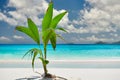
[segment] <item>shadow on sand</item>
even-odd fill
[[[38,76],[31,76],[33,77],[25,78],[20,78],[15,80],[68,80],[65,78],[56,76],[58,77],[54,78],[42,78]]]

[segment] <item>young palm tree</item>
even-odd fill
[[[43,62],[42,63],[44,70],[45,77],[47,77],[48,73],[47,69],[47,65],[49,62],[47,59],[47,46],[49,41],[50,41],[54,50],[56,49],[56,43],[57,37],[61,37],[59,38],[63,39],[60,35],[55,32],[57,30],[61,30],[65,32],[67,32],[64,28],[58,27],[57,26],[57,25],[63,17],[67,12],[66,11],[59,14],[53,18],[53,3],[52,0],[49,4],[48,8],[44,16],[42,23],[42,31],[40,35],[39,34],[38,28],[37,27],[35,23],[29,18],[27,19],[28,23],[28,27],[21,26],[17,26],[15,29],[24,33],[33,39],[38,45],[39,47],[40,45],[40,36],[42,37],[42,41],[44,46],[44,53],[42,53],[42,50],[38,48],[34,48],[28,51],[23,57],[27,55],[29,52],[32,56],[32,67],[34,71],[34,63],[35,59],[37,56],[38,55],[39,55],[39,59]]]
[[[46,51],[48,42],[50,40],[51,43],[54,50],[55,50],[56,46],[56,39],[57,41],[56,37],[62,37],[60,35],[56,34],[55,30],[58,30],[56,29],[61,30],[66,32],[67,31],[62,28],[58,28],[57,25],[62,18],[67,12],[66,11],[62,13],[59,14],[52,19],[53,15],[53,2],[51,2],[50,1],[49,6],[43,19],[42,24],[42,38],[44,46],[44,57],[45,61],[47,58],[47,54],[46,56],[47,51],[46,53],[47,49]],[[47,74],[46,64],[45,67],[45,74]]]

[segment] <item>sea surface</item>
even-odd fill
[[[50,60],[73,60],[94,59],[120,59],[120,45],[100,45],[84,44],[86,45],[80,44],[71,44],[73,45],[67,44],[57,44],[56,50],[54,51],[51,45],[48,45],[47,48],[47,58]],[[29,50],[33,48],[40,48],[36,45],[30,44],[26,45],[28,44],[23,45],[11,44],[6,45],[2,44],[0,46],[0,60],[21,60],[24,54]],[[27,59],[31,59],[29,54],[26,58]],[[43,50],[43,45],[41,45],[41,49]]]

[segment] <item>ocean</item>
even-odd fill
[[[120,45],[102,45],[96,44],[98,45],[88,44],[84,44],[86,45],[80,44],[57,44],[56,50],[55,51],[53,50],[51,45],[48,45],[47,48],[47,58],[50,60],[77,60],[92,59],[120,59]],[[28,44],[23,45],[11,44],[5,44],[7,45],[1,44],[0,47],[0,60],[21,60],[23,56],[26,52],[32,48],[38,48],[38,46],[36,45],[30,44],[26,45]],[[31,59],[29,55],[25,58],[27,59]],[[41,49],[43,50],[43,45],[41,45]]]

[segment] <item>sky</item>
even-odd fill
[[[66,43],[85,44],[94,43],[99,41],[108,42],[113,42],[120,41],[120,0],[53,0],[54,4],[54,16],[66,10],[68,11],[68,12],[60,22],[58,25],[58,27],[62,27],[66,29],[69,32],[67,33],[61,32],[57,32],[59,33],[65,38],[66,42],[63,41],[59,39],[57,41],[58,45],[60,43]],[[43,16],[48,6],[50,0],[0,0],[0,44],[34,44],[34,41],[22,33],[14,30],[17,25],[27,26],[27,19],[28,17],[32,19],[37,25],[40,30],[41,28],[41,24]]]

